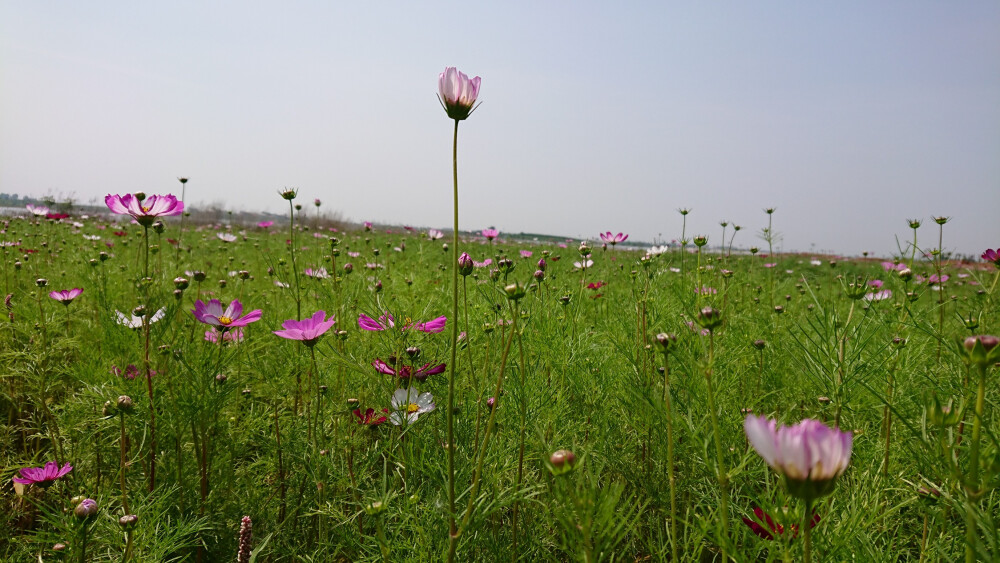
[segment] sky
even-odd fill
[[[448,65],[482,78],[479,109],[459,127],[460,226],[591,238],[608,229],[644,241],[679,239],[682,208],[689,208],[687,235],[702,234],[718,245],[724,220],[742,226],[734,246],[760,245],[770,206],[781,250],[890,256],[912,236],[906,219],[923,219],[917,245],[935,248],[939,231],[931,216],[951,216],[944,230],[944,250],[975,254],[1000,245],[1000,4],[992,1],[531,2],[225,2],[209,0],[160,2],[11,0],[0,4],[0,192],[100,201],[107,192],[181,193],[177,177],[188,176],[187,205],[281,213],[280,187],[298,187],[304,204],[316,198],[348,220],[449,228],[452,210],[452,125],[436,99],[438,74]]]

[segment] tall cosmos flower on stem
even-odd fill
[[[449,118],[454,119],[453,148],[453,178],[452,287],[453,299],[452,318],[458,320],[458,302],[459,212],[457,150],[459,123],[467,118],[475,110],[481,82],[481,77],[470,78],[453,67],[448,67],[439,75],[438,88],[439,101]],[[447,416],[449,525],[450,529],[448,560],[451,563],[454,559],[459,533],[455,519],[454,418],[454,389],[458,326],[456,321],[452,327]]]
[[[629,235],[620,232],[614,235],[611,231],[599,234],[602,241],[613,246],[613,247],[617,244],[625,241],[628,239]]]
[[[142,294],[144,306],[149,304],[149,284],[144,282],[150,279],[149,266],[149,229],[160,217],[175,216],[183,213],[184,203],[172,195],[159,195],[147,196],[140,192],[122,195],[112,194],[106,195],[105,202],[110,211],[116,214],[129,215],[144,228],[144,252]],[[150,346],[150,321],[148,317],[142,316],[144,342],[143,363],[146,376],[149,400],[150,416],[149,490],[153,491],[155,484],[156,455],[155,412],[154,396],[151,377]]]
[[[262,315],[260,308],[243,315],[243,306],[238,300],[234,300],[224,309],[219,299],[212,299],[207,304],[200,300],[196,301],[195,309],[191,311],[198,321],[216,327],[221,333],[232,329],[244,327],[260,319]]]
[[[57,462],[51,461],[46,463],[44,467],[27,467],[19,470],[20,477],[14,477],[13,482],[26,485],[37,485],[43,488],[48,488],[57,480],[69,473],[74,467],[67,462],[60,468]]]
[[[49,293],[49,297],[67,306],[76,298],[80,296],[83,292],[83,289],[79,288],[74,288],[69,290],[53,291]]]
[[[793,426],[778,427],[776,421],[760,416],[748,415],[744,423],[745,431],[750,443],[767,464],[784,477],[787,490],[792,495],[805,501],[803,530],[804,534],[804,561],[811,562],[811,543],[810,522],[813,512],[813,500],[832,493],[837,478],[845,471],[850,461],[853,435],[828,426],[816,420],[806,419]]]

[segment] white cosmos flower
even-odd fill
[[[219,232],[221,233],[217,233],[217,238],[227,243],[235,242],[237,240],[237,236],[229,233],[225,233]]]
[[[142,317],[131,315],[127,315],[117,310],[115,311],[116,321],[119,325],[134,329],[141,328],[142,326]],[[149,319],[150,324],[154,323],[160,320],[165,316],[166,308],[164,307],[155,312]]]
[[[574,267],[578,269],[589,268],[593,266],[594,262],[588,259],[583,262],[575,262],[573,263]]]
[[[390,421],[395,425],[412,424],[418,419],[419,415],[432,411],[436,408],[431,393],[420,393],[414,385],[407,389],[397,389],[394,393],[391,400],[391,406],[394,412],[390,416]]]

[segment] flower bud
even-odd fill
[[[165,226],[163,222],[161,221],[155,221],[152,225],[153,230],[158,234],[162,234],[165,230]]]
[[[228,378],[225,374],[216,374],[215,379],[216,383],[221,385],[226,383]]]
[[[418,358],[421,354],[421,349],[418,347],[412,346],[407,348],[406,348],[405,352],[410,359],[414,359]]]
[[[40,288],[46,287],[48,284],[48,280],[44,278],[40,278],[36,279],[36,285]]]
[[[458,270],[460,275],[464,276],[468,276],[473,272],[474,264],[472,259],[467,252],[463,252],[458,259]]]
[[[79,503],[74,510],[74,514],[77,518],[84,519],[88,519],[94,517],[98,512],[97,502],[92,499],[87,498]]]
[[[128,514],[119,518],[119,523],[120,527],[126,530],[130,530],[135,526],[139,519],[137,515],[133,514]]]
[[[700,248],[705,246],[707,244],[708,240],[707,236],[700,235],[693,237],[693,241],[696,246]]]
[[[501,258],[497,263],[498,267],[503,274],[506,275],[510,273],[514,270],[516,266],[515,262],[508,258]]]
[[[144,305],[139,305],[132,310],[132,315],[138,317],[145,317],[147,309]]]
[[[351,274],[353,271],[353,264],[349,262],[348,262],[344,264],[343,269],[344,273],[347,274]]]
[[[544,272],[546,270],[547,264],[546,260],[544,258],[540,258],[537,264],[537,269]],[[545,251],[546,253],[549,251]]]
[[[545,273],[544,271],[539,269],[535,271],[533,275],[534,279],[538,281],[539,282],[543,282],[545,278]]]
[[[563,449],[555,452],[550,456],[549,461],[550,471],[555,475],[562,475],[572,470],[576,461],[576,456],[572,451]]]
[[[193,275],[194,280],[199,283],[204,281],[205,280],[207,276],[205,272],[201,271],[195,271]]]
[[[293,188],[292,189],[286,188],[278,192],[281,197],[286,200],[290,201],[294,199],[297,195],[297,190]]]
[[[173,280],[176,289],[181,290],[186,290],[189,286],[189,280],[182,277],[178,277]]]
[[[660,333],[656,335],[656,339],[658,343],[661,347],[664,353],[666,353],[670,351],[672,347],[676,344],[677,340],[676,334]]]
[[[519,282],[515,282],[506,286],[504,289],[505,294],[506,294],[509,300],[518,301],[524,297],[526,293],[525,287]]]
[[[118,397],[116,405],[117,409],[121,412],[127,414],[131,413],[134,405],[131,396],[123,395]]]
[[[758,339],[752,342],[752,344],[755,349],[759,350],[763,350],[766,346],[766,341],[762,339]]]
[[[710,306],[706,306],[700,310],[697,316],[698,324],[704,328],[711,331],[721,325],[722,321],[722,312]]]
[[[66,550],[67,546],[63,543],[57,543],[52,546],[52,551],[58,552],[62,552]]]

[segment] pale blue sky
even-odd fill
[[[931,215],[950,215],[944,246],[971,254],[1000,244],[1000,2],[520,2],[486,3],[376,2],[62,2],[9,0],[0,5],[0,192],[73,195],[81,201],[125,191],[179,192],[176,176],[189,176],[188,199],[193,203],[223,201],[237,209],[282,211],[278,187],[298,186],[306,202],[317,196],[350,219],[445,227],[450,226],[450,123],[435,98],[437,75],[447,64],[482,78],[481,108],[460,127],[461,226],[594,237],[602,230],[624,231],[641,240],[680,235],[679,207],[692,207],[687,229],[718,242],[723,218],[744,226],[735,243],[754,244],[771,205],[786,249],[890,253],[898,236],[909,237],[905,218],[923,218],[922,242],[937,241]]]

